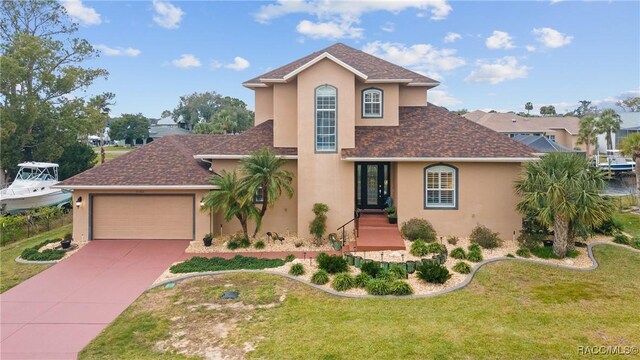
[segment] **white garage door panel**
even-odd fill
[[[192,239],[194,226],[194,196],[176,195],[94,195],[92,202],[92,239]]]

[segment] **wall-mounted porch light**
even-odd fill
[[[75,206],[79,208],[81,206],[82,202],[82,198],[80,195],[77,199],[75,204],[77,205]]]
[[[203,207],[205,206],[205,202],[203,197],[200,202],[200,206]]]

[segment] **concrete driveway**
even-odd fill
[[[0,295],[0,359],[74,359],[80,351],[123,311],[172,263],[181,259],[189,241],[151,240],[100,240],[90,242],[75,254],[28,280]]]

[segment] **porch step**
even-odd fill
[[[383,215],[363,214],[359,220],[359,228],[358,237],[355,242],[350,244],[350,250],[365,251],[400,250],[405,250],[404,242],[396,224],[389,224],[387,216]]]

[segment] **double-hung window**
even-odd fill
[[[383,94],[382,90],[374,88],[363,90],[362,97],[362,117],[367,118],[380,118],[384,115],[382,113],[383,109],[382,101],[383,103]]]
[[[316,112],[315,117],[315,150],[318,152],[333,152],[337,151],[337,91],[335,87],[328,85],[324,85],[316,88],[315,97]]]
[[[425,208],[457,208],[457,179],[456,168],[446,165],[436,165],[425,168]]]

